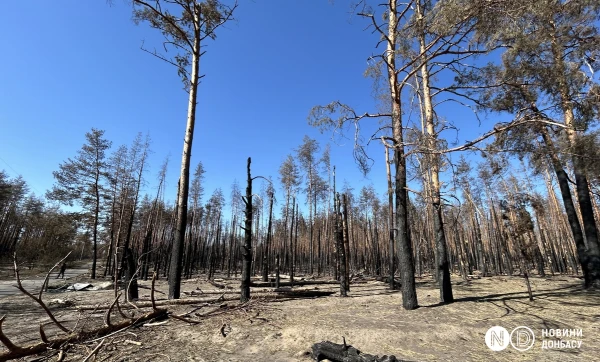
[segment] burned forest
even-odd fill
[[[8,136],[0,153],[0,239],[0,361],[387,361],[590,361],[600,354],[600,235],[600,124],[600,2],[579,0],[437,0],[326,2],[247,2],[243,0],[127,0],[78,5],[64,13],[43,6],[30,12],[49,32],[41,37],[58,48],[43,67],[47,92],[32,98],[16,87],[0,105],[0,118]],[[26,30],[8,45],[10,55],[24,63],[5,63],[6,83],[17,87],[31,57],[17,45],[31,41]],[[18,116],[24,98],[49,115]],[[9,1],[8,9],[19,18],[30,10]],[[43,123],[55,116],[58,127]]]

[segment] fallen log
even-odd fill
[[[289,279],[291,278],[290,275],[282,274],[279,275],[280,279]],[[276,276],[275,274],[270,274],[269,277],[273,279],[277,277]],[[296,276],[295,280],[301,281],[305,279],[303,278],[297,278]]]
[[[352,280],[351,278],[350,283],[350,284],[354,285],[359,284],[368,284],[369,282],[369,281],[361,279],[359,280]]]
[[[196,297],[206,295],[210,295],[219,294],[217,295],[226,294],[240,294],[239,290],[225,290],[219,289],[209,290],[195,289],[197,290],[187,291],[182,291],[183,294]]]
[[[385,355],[382,357],[375,356],[363,353],[351,345],[346,345],[345,341],[344,339],[344,344],[337,344],[332,342],[326,341],[314,344],[312,348],[313,358],[317,361],[328,360],[334,362],[405,362],[407,361],[399,360],[393,355],[389,356]]]
[[[208,279],[207,282],[217,288],[222,289],[232,289],[232,287],[224,284],[218,283],[213,280]]]
[[[236,297],[228,297],[210,298],[212,299],[204,298],[188,298],[168,300],[156,300],[154,305],[158,306],[179,305],[183,305],[199,303],[206,303],[239,300],[239,291]],[[84,311],[89,310],[93,310],[97,308],[104,308],[110,305],[101,305],[100,307],[97,305],[84,305],[77,307],[77,310]],[[152,307],[153,305],[151,301],[147,302],[142,302],[132,303],[138,308],[143,308]],[[129,305],[125,305],[121,308],[134,308],[133,306]]]
[[[285,286],[294,286],[317,285],[339,285],[339,281],[315,281],[306,280],[302,281],[298,281],[293,283],[289,282],[279,282],[280,287]],[[272,282],[252,282],[250,286],[253,287],[275,287],[275,281]]]
[[[296,290],[292,293],[278,293],[276,288],[272,290],[260,291],[253,292],[251,296],[263,299],[303,298],[327,296],[335,293],[336,292],[324,291],[318,291],[312,290],[306,291]],[[236,301],[240,299],[238,290],[235,294],[222,292],[222,296],[218,298],[186,298],[171,300],[159,300],[155,301],[155,306],[181,305],[185,305],[203,303],[214,303],[230,301]],[[76,307],[77,310],[84,311],[107,308],[111,305],[106,304],[104,305],[85,305]],[[145,308],[152,307],[152,302],[144,302],[134,302],[135,307],[140,308]],[[127,304],[120,307],[126,309],[135,308],[131,305]]]
[[[390,282],[390,278],[386,276],[387,277],[383,277],[379,276],[375,278],[376,281],[385,282],[383,283],[389,284]],[[400,289],[401,287],[401,281],[397,279],[394,278],[394,289]]]
[[[336,293],[336,291],[331,291],[309,290],[300,290],[288,288],[278,288],[273,291],[280,295],[292,298],[309,298],[318,297],[329,296]]]

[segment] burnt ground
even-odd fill
[[[154,325],[132,327],[106,338],[93,361],[310,361],[311,345],[326,340],[342,344],[342,336],[350,344],[367,353],[381,356],[385,354],[412,361],[594,361],[600,354],[600,292],[581,289],[581,279],[567,276],[548,278],[531,278],[535,301],[529,302],[523,279],[519,277],[492,277],[463,281],[454,274],[454,289],[455,303],[443,306],[438,303],[438,289],[430,278],[417,278],[420,309],[406,312],[401,306],[401,292],[389,290],[384,283],[371,280],[359,280],[352,287],[348,298],[340,298],[337,293],[327,297],[304,299],[273,299],[274,293],[269,288],[253,288],[253,300],[243,307],[238,301],[239,280],[219,280],[229,288],[218,289],[201,277],[185,281],[182,287],[186,298],[195,298],[196,303],[168,306],[169,311],[176,314],[186,314],[200,323],[191,324],[170,318],[164,321],[154,321]],[[114,298],[113,290],[46,293],[43,300],[61,299],[51,304],[56,316],[68,326],[88,329],[103,322],[103,312]],[[2,330],[19,345],[39,342],[38,323],[49,321],[42,310],[31,300],[24,296],[0,297],[0,314],[8,314]],[[532,348],[520,353],[509,345],[504,351],[494,352],[486,346],[484,339],[487,330],[493,326],[501,326],[510,331],[519,325],[533,329],[536,339]],[[584,336],[562,340],[582,340],[581,348],[567,349],[542,349],[542,329],[582,329]],[[65,346],[64,361],[81,361],[101,342],[97,340],[79,345]],[[156,300],[165,300],[168,286],[165,280],[156,282]],[[141,281],[140,301],[150,301],[150,281]],[[336,285],[312,285],[297,289],[339,291]],[[48,325],[46,331],[50,338],[60,335],[55,327]],[[58,360],[57,351],[49,351],[46,357],[38,360]],[[77,309],[83,306],[99,306],[97,311]],[[152,310],[144,307],[137,314]],[[113,320],[120,320],[115,311]],[[29,356],[26,361],[37,360]]]

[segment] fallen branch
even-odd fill
[[[273,291],[280,295],[292,298],[306,298],[319,297],[328,296],[336,293],[336,291],[331,291],[309,290],[300,290],[288,288],[278,288]]]
[[[86,362],[90,360],[91,358],[97,354],[99,350],[102,346],[105,340],[103,339],[91,352],[82,362]]]
[[[339,281],[312,281],[307,280],[303,281],[295,281],[294,283],[288,282],[280,282],[279,285],[282,286],[293,286],[316,285],[339,285]],[[252,282],[250,287],[275,287],[275,282]]]
[[[146,323],[142,325],[145,327],[157,326],[166,325],[168,322],[168,320],[164,320],[166,321],[156,322]]]
[[[53,314],[45,304],[42,300],[42,298],[44,287],[51,272],[58,263],[53,267],[47,275],[38,297],[35,296],[25,289],[22,285],[21,279],[20,279],[16,253],[14,253],[13,257],[15,277],[17,283],[17,287],[21,292],[29,297],[39,304],[44,310],[49,317],[57,326],[61,330],[66,333],[70,333],[71,331],[65,327],[55,318]],[[62,259],[63,261],[66,257]]]
[[[201,322],[198,320],[194,320],[194,319],[183,316],[182,315],[170,314],[169,316],[178,320],[191,324],[197,324]]]
[[[67,336],[23,347],[15,346],[1,330],[1,325],[5,318],[0,318],[0,340],[6,347],[10,351],[0,354],[0,362],[11,360],[45,352],[50,348],[55,348],[66,343],[80,343],[92,338],[102,337],[125,328],[147,321],[166,316],[168,312],[164,309],[160,309],[143,315],[133,320],[130,319],[96,329],[91,331],[78,333],[72,333]]]
[[[202,290],[198,288],[196,290],[192,290],[191,292],[186,291],[182,291],[183,294],[191,296],[199,296],[215,294],[240,294],[239,290],[225,290],[221,289],[207,290]]]
[[[151,290],[151,288],[143,285],[138,285],[138,288],[141,289]],[[166,295],[166,293],[156,290],[155,289],[155,293],[160,293],[158,294]]]
[[[384,277],[378,276],[379,277],[375,277],[375,280],[380,282],[384,282],[386,284],[390,284],[390,277],[388,276]],[[401,287],[401,281],[398,279],[394,278],[394,289],[400,289]]]
[[[232,288],[225,285],[226,284],[221,284],[214,281],[210,279],[208,279],[207,282],[215,287],[220,289],[224,289],[229,288],[227,289],[232,289]]]
[[[202,322],[202,320],[208,318],[238,310],[246,311],[254,307],[260,303],[252,299],[245,303],[240,304],[236,305],[228,305],[224,303],[218,308],[208,312],[202,314],[194,313],[197,319],[189,318],[184,315],[178,315],[170,314],[170,316],[188,323],[193,324],[197,324]]]
[[[104,325],[107,326],[111,326],[110,318],[111,312],[121,295],[121,293],[119,293],[110,306],[105,314]]]
[[[279,275],[280,279],[291,279],[290,275],[282,274]],[[269,278],[275,279],[276,277],[276,275],[275,274],[271,274],[270,273]],[[297,281],[302,281],[305,279],[303,278],[296,278]]]
[[[228,291],[222,291],[220,298],[186,298],[170,300],[164,299],[165,300],[138,302],[134,304],[139,308],[146,308],[155,306],[184,305],[206,303],[214,303],[239,300],[239,292],[231,293]],[[306,291],[296,290],[288,295],[285,292],[289,290],[285,288],[280,288],[278,289],[272,289],[261,291],[253,292],[253,294],[261,294],[259,298],[270,299],[294,298],[311,297],[305,293],[314,294],[313,296],[324,296],[332,294],[328,291]],[[80,311],[93,310],[99,306],[95,305],[83,305],[76,308]],[[107,308],[111,306],[107,304],[101,307]],[[133,308],[127,305],[122,308]],[[334,283],[326,283],[330,285]],[[228,296],[232,294],[236,296]]]
[[[49,349],[56,349],[69,343],[92,342],[99,340],[103,340],[108,337],[131,327],[137,324],[163,317],[167,317],[167,309],[158,309],[154,303],[154,281],[152,284],[152,290],[151,292],[153,311],[135,318],[133,313],[130,318],[121,311],[118,301],[122,294],[118,294],[106,312],[103,326],[89,331],[82,331],[76,334],[74,330],[69,330],[56,320],[52,313],[42,300],[44,287],[53,268],[48,273],[38,297],[35,296],[23,287],[20,279],[16,254],[14,256],[14,265],[15,275],[17,282],[17,288],[23,293],[38,303],[46,312],[50,318],[60,329],[69,335],[54,339],[49,339],[45,333],[41,323],[39,331],[42,342],[23,347],[15,345],[2,331],[2,325],[5,320],[6,316],[0,317],[0,341],[9,351],[0,354],[0,362],[16,359],[45,352]],[[125,320],[115,324],[111,323],[110,315],[115,305]],[[103,341],[84,359],[87,361],[96,354],[103,343]],[[95,305],[92,309],[97,309],[99,305]],[[64,354],[61,349],[61,355],[64,359]]]
[[[59,261],[50,269],[46,275],[38,297],[41,301],[43,292],[46,290],[48,283],[50,275],[54,269],[64,262],[69,256],[72,252],[71,250],[64,258]],[[16,257],[16,252],[15,254],[15,259]]]
[[[210,298],[190,298],[169,300],[165,300],[141,302],[137,302],[135,305],[139,308],[143,308],[163,306],[174,305],[184,305],[200,303],[215,303],[223,301],[230,301],[239,300],[239,291],[236,297]],[[96,307],[93,305],[83,305],[76,308],[81,311],[92,310]],[[122,308],[133,308],[127,305]],[[108,304],[103,307],[108,308],[109,306]]]

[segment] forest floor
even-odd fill
[[[105,339],[93,361],[310,361],[312,344],[326,340],[341,344],[343,339],[365,353],[382,356],[392,354],[403,360],[418,361],[594,361],[600,356],[600,292],[581,289],[581,279],[565,276],[547,278],[531,277],[534,302],[529,302],[523,278],[506,276],[475,279],[466,282],[453,274],[455,303],[440,306],[437,286],[427,277],[417,279],[420,309],[405,311],[401,305],[401,292],[389,290],[383,282],[361,280],[352,285],[348,298],[340,298],[337,285],[313,285],[295,289],[307,290],[336,291],[332,296],[307,299],[275,299],[271,288],[252,288],[253,300],[244,306],[239,305],[239,280],[219,280],[228,287],[220,290],[201,277],[185,281],[182,286],[183,297],[197,299],[192,305],[168,305],[169,312],[180,314],[192,312],[187,316],[201,321],[196,324],[189,324],[173,318],[127,329]],[[43,295],[58,318],[69,326],[83,326],[87,328],[102,323],[104,311],[114,298],[113,290],[49,293]],[[8,314],[2,329],[12,341],[20,345],[39,342],[38,324],[49,319],[35,302],[24,296],[0,297],[0,315]],[[509,345],[505,350],[494,352],[485,345],[485,334],[491,326],[502,326],[510,332],[519,325],[532,329],[536,340],[531,349],[521,353]],[[543,329],[582,329],[582,337],[561,337],[565,341],[577,340],[583,342],[579,348],[559,349],[543,349],[541,345],[560,338],[541,335]],[[65,361],[81,361],[100,343],[96,341],[66,347]],[[150,281],[140,281],[140,301],[150,301]],[[159,279],[156,284],[157,301],[166,299],[167,282]],[[26,361],[57,360],[57,351],[50,351],[44,359],[25,358]],[[45,329],[50,338],[59,335],[49,324]],[[77,307],[100,305],[98,310],[79,311]],[[86,280],[82,275],[79,281],[100,282]],[[113,319],[120,320],[115,311]],[[2,347],[0,353],[7,351]]]

